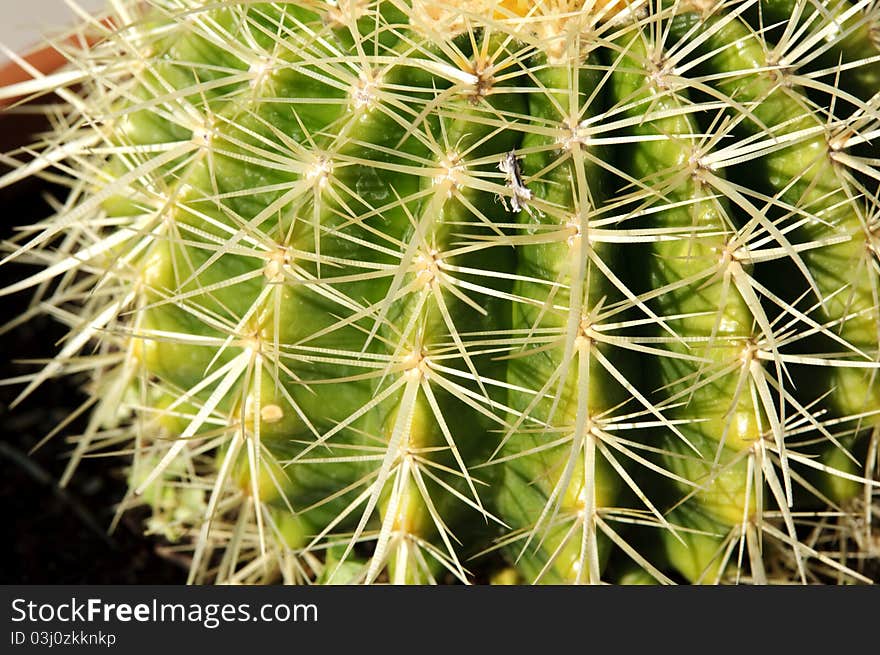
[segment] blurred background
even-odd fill
[[[0,8],[3,12],[0,24],[0,44],[18,53],[24,52],[40,43],[44,37],[62,30],[77,16],[71,7],[75,4],[87,11],[99,11],[107,5],[110,0],[0,0]],[[0,51],[0,61],[5,62],[8,58]]]
[[[84,420],[74,420],[60,433],[35,450],[35,446],[85,400],[76,379],[51,380],[14,408],[9,407],[24,387],[0,382],[0,498],[5,522],[0,547],[0,584],[173,584],[185,582],[186,570],[159,541],[141,536],[143,514],[128,512],[112,534],[108,534],[116,504],[125,494],[123,459],[85,459],[67,488],[62,489],[56,484],[64,470],[71,445],[64,437],[76,434],[84,428]],[[23,361],[50,358],[66,332],[63,327],[43,316],[8,331],[4,327],[26,310],[30,301],[30,291],[0,298],[0,381],[34,372],[37,365]],[[76,19],[66,0],[1,0],[0,43],[22,55],[39,46],[42,36],[57,33]],[[51,212],[46,198],[64,199],[66,188],[32,178],[0,190],[0,241],[8,240],[19,226],[37,221]],[[0,151],[25,160],[27,156],[14,151],[30,143],[47,126],[39,107],[53,98],[47,97],[28,104],[0,110]],[[34,269],[21,265],[0,265],[0,289],[30,273]],[[76,0],[79,6],[92,11],[101,9],[108,0]],[[0,176],[9,170],[8,160],[0,155]],[[0,51],[0,68],[7,60]]]

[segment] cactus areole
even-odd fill
[[[880,430],[878,225],[880,220],[880,7],[869,0],[585,0],[312,0],[266,3],[238,0],[116,0],[109,13],[77,28],[88,48],[69,47],[70,65],[56,73],[0,90],[0,99],[54,93],[53,132],[5,159],[15,164],[0,186],[34,175],[65,180],[71,191],[52,214],[5,243],[4,265],[20,264],[17,280],[0,293],[33,293],[32,313],[48,312],[70,327],[53,360],[27,372],[21,398],[51,377],[70,373],[87,379],[89,420],[75,440],[66,480],[85,456],[124,451],[130,489],[119,510],[145,504],[152,513],[144,529],[177,543],[191,556],[191,582],[868,583],[878,579],[878,447]]]

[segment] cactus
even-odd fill
[[[15,165],[0,187],[29,176],[66,177],[71,194],[55,214],[6,242],[3,263],[35,265],[0,294],[34,293],[30,314],[50,312],[71,328],[55,358],[26,377],[22,399],[51,376],[88,374],[90,420],[76,440],[64,482],[84,455],[126,450],[130,487],[119,511],[145,504],[153,513],[147,527],[189,550],[191,582],[389,583],[867,583],[878,580],[880,401],[877,243],[880,113],[880,6],[866,0],[499,1],[347,0],[258,3],[241,0],[116,0],[110,20],[83,25],[89,47],[71,48],[69,69],[0,90],[0,99],[54,91],[65,102],[50,136],[5,158]]]

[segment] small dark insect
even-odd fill
[[[526,203],[532,199],[532,193],[526,186],[522,178],[522,173],[520,165],[520,161],[515,152],[511,149],[500,162],[498,167],[501,172],[505,173],[506,177],[506,184],[513,192],[509,207],[505,196],[501,196],[502,202],[507,210],[511,212],[516,213],[524,209],[532,216],[532,211]]]

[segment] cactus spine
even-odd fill
[[[115,23],[90,50],[72,54],[75,87],[58,90],[70,104],[57,128],[39,147],[8,155],[19,164],[0,184],[59,168],[70,175],[71,197],[57,214],[9,243],[6,260],[40,267],[1,293],[35,292],[34,311],[52,311],[70,325],[71,335],[54,361],[28,377],[22,398],[50,376],[92,370],[93,415],[70,460],[117,448],[123,434],[134,454],[125,508],[143,502],[154,508],[153,528],[192,545],[191,581],[419,583],[501,578],[525,582],[869,582],[876,576],[877,436],[878,279],[876,265],[878,89],[876,4],[798,0],[691,2],[427,2],[402,0],[276,3],[127,0],[114,3]],[[512,570],[484,571],[497,552]]]

